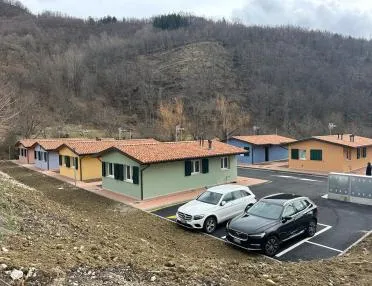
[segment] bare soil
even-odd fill
[[[250,285],[369,285],[372,280],[372,264],[371,259],[372,239],[368,238],[344,256],[328,260],[294,263],[279,263],[256,254],[245,252],[198,233],[186,231],[174,224],[147,213],[107,199],[44,175],[18,166],[12,163],[2,161],[0,165],[0,285],[89,285]],[[13,281],[9,276],[13,269],[22,270],[29,278],[19,281]]]

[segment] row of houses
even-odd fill
[[[41,169],[57,171],[63,176],[80,181],[93,181],[102,180],[103,188],[141,200],[197,188],[237,181],[237,155],[242,154],[246,150],[217,141],[203,141],[159,142],[153,139],[125,140],[78,140],[48,139],[46,140],[22,140],[17,143],[19,150],[19,162],[27,164],[32,164]]]

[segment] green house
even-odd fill
[[[202,142],[204,141],[184,141],[180,142],[152,143],[136,145],[119,145],[107,149],[100,153],[102,164],[102,184],[104,189],[123,194],[139,200],[147,199],[193,189],[236,181],[237,177],[237,162],[236,155],[246,152],[240,148],[216,141]]]

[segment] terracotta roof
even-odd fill
[[[235,155],[247,152],[243,149],[220,142],[214,140],[212,144],[212,149],[208,149],[208,142],[204,141],[204,146],[200,145],[199,141],[183,141],[181,142],[163,142],[148,144],[132,145],[122,145],[118,144],[111,148],[109,148],[100,153],[99,155],[112,151],[118,151],[128,156],[141,163],[147,164],[150,163],[155,163],[188,159],[202,158],[229,155]]]
[[[160,143],[154,139],[131,139],[129,140],[114,140],[102,141],[104,140],[99,141],[93,140],[95,141],[74,141],[66,142],[57,149],[61,149],[62,147],[66,147],[74,151],[78,155],[90,155],[94,154],[99,153],[108,148],[118,145],[118,146],[131,144],[129,145],[150,144],[155,144]]]
[[[354,138],[354,142],[350,142],[350,135],[353,135],[351,134],[343,134],[342,139],[337,137],[339,136],[337,135],[316,136],[314,136],[306,140],[315,139],[320,140],[322,141],[331,143],[348,147],[356,148],[361,147],[372,146],[372,139],[355,135]]]
[[[26,148],[28,148],[35,144],[37,140],[38,139],[25,139],[18,141],[15,145],[16,147],[20,145],[22,145]]]
[[[297,141],[294,139],[278,135],[273,134],[271,135],[261,135],[241,136],[233,136],[232,138],[252,144],[257,145],[278,145],[291,143]]]

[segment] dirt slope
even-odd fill
[[[31,266],[37,269],[26,282],[26,285],[145,285],[149,284],[164,285],[248,285],[275,285],[367,285],[372,278],[371,257],[372,240],[368,239],[346,256],[331,260],[297,263],[277,263],[257,255],[247,254],[201,234],[190,232],[151,215],[101,197],[7,162],[0,162],[0,221],[3,234],[0,238],[0,264],[6,264],[6,268],[0,271],[0,279],[12,283],[9,271],[22,268],[26,275]]]

